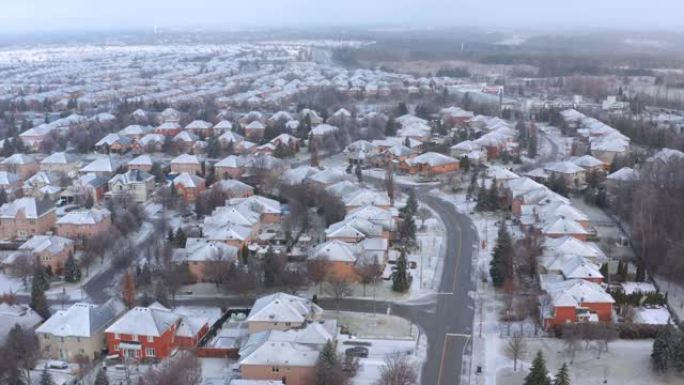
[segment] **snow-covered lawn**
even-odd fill
[[[553,375],[564,362],[569,364],[571,384],[602,384],[606,378],[608,384],[633,385],[651,385],[680,384],[684,383],[684,378],[675,375],[663,376],[654,373],[651,368],[650,356],[653,340],[619,340],[609,343],[609,352],[602,352],[599,357],[596,349],[591,347],[587,350],[578,350],[573,364],[570,364],[571,357],[567,353],[562,340],[547,338],[526,340],[528,353],[524,360],[518,362],[518,371],[513,373],[513,361],[505,355],[506,341],[502,339],[496,361],[497,383],[501,385],[517,385],[521,384],[537,351],[541,350],[546,360],[549,370]]]
[[[368,385],[375,384],[379,378],[387,356],[394,353],[407,354],[410,360],[415,366],[416,370],[420,373],[420,368],[424,359],[420,352],[416,352],[416,340],[410,340],[372,339],[353,339],[357,342],[369,342],[369,357],[359,359],[360,367],[358,373],[352,380],[352,385]],[[346,349],[355,345],[345,345],[345,341],[350,340],[345,336],[339,336],[337,348],[339,353],[343,354]]]
[[[354,312],[336,311],[329,309],[323,315],[323,319],[334,319],[338,321],[338,326],[344,327],[354,336],[360,338],[378,338],[407,339],[411,340],[415,339],[418,334],[418,328],[410,322],[400,317],[383,314],[362,313]],[[383,309],[377,309],[382,311]]]

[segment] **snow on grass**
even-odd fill
[[[568,363],[571,383],[576,384],[603,384],[606,378],[608,384],[633,385],[659,385],[682,384],[684,380],[676,375],[657,375],[652,371],[650,357],[653,340],[619,340],[609,343],[609,352],[603,352],[599,355],[595,348],[577,350],[573,364],[565,348],[563,341],[558,339],[544,338],[526,340],[528,353],[524,360],[518,362],[518,371],[514,373],[512,361],[505,354],[505,341],[502,342],[497,361],[497,384],[502,385],[518,385],[522,383],[536,352],[541,350],[546,360],[548,369],[553,375],[563,363]]]
[[[330,309],[323,314],[323,319],[334,319],[338,321],[338,326],[346,328],[353,336],[360,338],[385,338],[407,340],[405,339],[414,340],[418,334],[417,326],[406,320],[397,316],[382,314],[364,313],[340,311],[338,312]]]

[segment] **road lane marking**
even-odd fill
[[[453,333],[447,333],[444,335],[443,344],[442,355],[439,368],[438,375],[438,380],[437,385],[441,385],[441,381],[443,369],[444,362],[446,355],[448,341],[450,337],[457,337],[466,338],[466,340],[469,340],[471,336],[469,334]],[[463,357],[465,350],[465,344],[462,353]]]

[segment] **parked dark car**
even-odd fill
[[[345,355],[355,357],[367,358],[368,356],[368,352],[369,352],[367,348],[362,346],[357,346],[355,347],[349,348],[345,350]]]

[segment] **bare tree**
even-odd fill
[[[391,160],[389,160],[386,165],[385,184],[386,191],[390,200],[390,205],[394,207],[395,189],[394,175],[393,168],[393,164]]]
[[[13,275],[22,279],[22,282],[26,291],[28,291],[28,279],[33,273],[33,258],[30,254],[26,253],[20,253],[14,260],[12,264],[12,271]]]
[[[407,355],[400,353],[394,353],[389,355],[385,359],[385,364],[381,370],[380,379],[374,384],[379,385],[417,385],[418,381],[418,375],[416,371],[416,366],[410,362]]]
[[[309,280],[317,285],[319,294],[321,294],[321,284],[325,279],[328,273],[329,260],[328,260],[327,256],[322,256],[318,258],[310,259],[307,263],[307,272]]]
[[[382,273],[382,266],[377,262],[377,258],[370,261],[366,260],[355,266],[355,270],[360,279],[363,287],[363,296],[366,297],[366,288],[367,284],[375,283],[376,279],[380,277]]]
[[[25,330],[20,325],[16,324],[10,331],[5,342],[5,348],[9,351],[12,356],[13,362],[24,371],[25,378],[27,383],[32,384],[30,371],[35,367],[40,356],[40,351],[38,339],[32,330]]]
[[[343,277],[339,277],[334,274],[330,274],[327,280],[329,289],[329,294],[333,296],[335,300],[336,304],[336,309],[339,313],[339,303],[343,298],[348,296],[352,294],[352,291],[349,280]]]
[[[570,355],[571,359],[570,363],[572,364],[575,358],[576,352],[579,346],[579,337],[577,328],[570,324],[565,324],[562,328],[562,337],[565,344],[567,353]]]
[[[150,368],[146,374],[140,378],[140,385],[199,385],[202,381],[201,365],[199,359],[192,353],[185,351],[163,361],[155,368]]]
[[[527,352],[527,346],[526,342],[521,334],[515,334],[508,342],[506,346],[506,352],[509,357],[514,361],[514,371],[517,371],[517,363],[519,359],[524,358]]]

